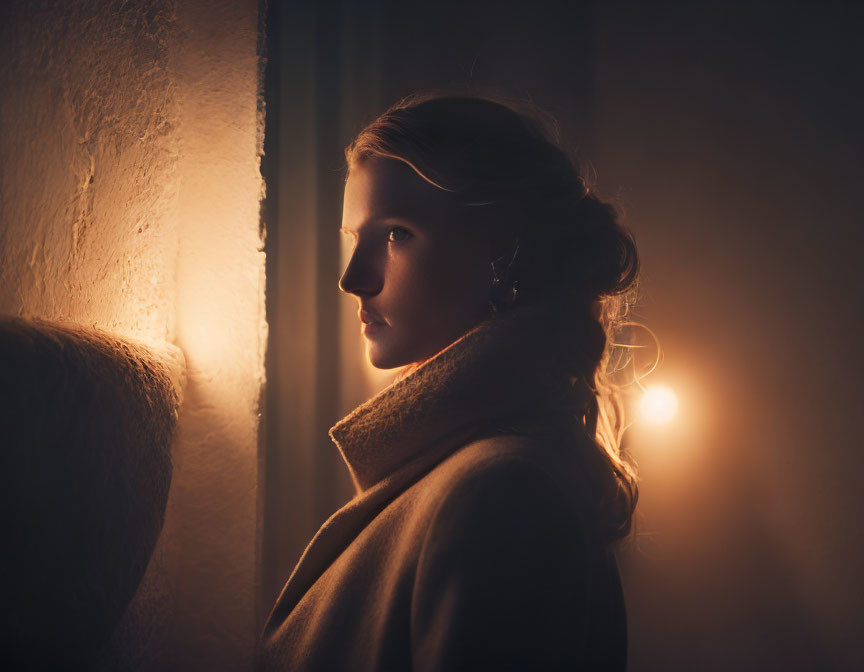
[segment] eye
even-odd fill
[[[388,242],[401,242],[411,237],[413,235],[408,230],[402,227],[397,226],[389,229],[388,236]]]

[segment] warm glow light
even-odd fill
[[[656,424],[664,424],[668,422],[675,416],[678,406],[678,401],[674,391],[667,387],[659,386],[655,386],[647,389],[640,401],[639,406],[642,417],[649,422]]]

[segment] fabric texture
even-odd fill
[[[620,670],[626,669],[626,620],[619,574],[613,554],[599,540],[587,511],[585,477],[580,468],[579,452],[592,449],[589,439],[573,420],[572,389],[548,343],[555,325],[543,308],[526,305],[483,323],[346,416],[329,431],[355,480],[356,496],[324,523],[297,564],[265,624],[258,656],[258,670],[413,670],[420,672],[455,670]]]

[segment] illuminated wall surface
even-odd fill
[[[161,348],[179,347],[185,357],[187,381],[173,449],[174,472],[164,529],[142,585],[115,638],[104,664],[126,666],[141,662],[140,669],[243,669],[249,665],[255,635],[257,419],[266,329],[263,307],[263,245],[259,228],[261,120],[258,111],[257,2],[162,0],[130,2],[71,1],[3,3],[0,70],[2,92],[0,194],[0,312],[7,314],[99,328]]]

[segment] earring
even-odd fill
[[[518,281],[509,281],[509,273],[519,251],[519,242],[516,246],[505,267],[499,271],[497,266],[508,257],[504,255],[491,262],[492,280],[490,291],[490,305],[493,312],[497,313],[511,308],[515,303],[519,293]]]

